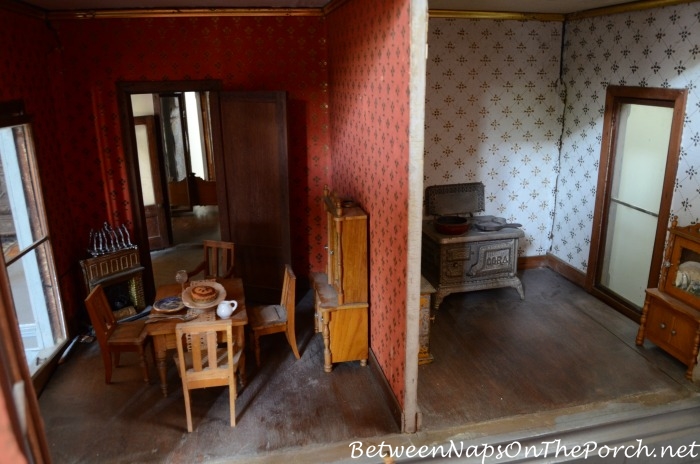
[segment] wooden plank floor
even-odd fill
[[[137,366],[117,368],[112,385],[105,385],[98,344],[79,344],[53,377],[39,399],[53,459],[55,463],[128,462],[248,462],[269,454],[293,456],[290,462],[331,462],[334,458],[322,454],[334,444],[363,440],[403,439],[371,370],[356,362],[337,365],[330,375],[323,372],[322,339],[313,330],[311,294],[307,294],[298,306],[298,338],[302,359],[296,362],[282,334],[262,338],[262,368],[256,370],[253,356],[248,354],[249,381],[236,402],[237,427],[228,427],[228,400],[223,388],[193,392],[194,433],[187,434],[181,387],[173,364],[168,371],[170,395],[164,399],[157,384],[144,385]],[[432,327],[431,348],[436,362],[419,368],[419,406],[423,415],[423,433],[409,436],[412,442],[436,436],[432,432],[551,412],[578,407],[600,409],[611,403],[663,404],[697,395],[700,389],[683,378],[685,367],[648,343],[642,348],[633,346],[637,326],[550,270],[529,270],[522,274],[527,298],[522,302],[513,289],[490,290],[449,296],[441,308]],[[336,445],[342,457],[349,458],[347,445]]]
[[[525,300],[520,300],[515,290],[509,288],[449,295],[436,313],[431,330],[431,351],[436,361],[419,368],[419,404],[423,413],[424,430],[488,421],[505,417],[586,405],[596,405],[653,394],[681,398],[698,391],[696,386],[684,379],[685,367],[647,342],[644,348],[634,346],[637,325],[562,277],[547,269],[524,271]]]

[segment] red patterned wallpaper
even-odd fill
[[[44,199],[56,262],[59,281],[63,298],[67,303],[65,309],[69,321],[76,310],[73,300],[83,298],[81,287],[72,274],[77,264],[77,258],[70,250],[75,247],[74,215],[69,207],[71,200],[67,192],[72,186],[70,163],[66,163],[62,146],[67,121],[62,118],[64,109],[59,98],[63,93],[61,73],[55,71],[60,64],[60,54],[54,33],[43,20],[24,15],[0,10],[0,41],[3,45],[0,51],[0,101],[19,99],[24,102],[26,112],[33,117],[32,124],[36,155],[38,161]]]
[[[400,404],[404,401],[406,290],[408,227],[408,180],[409,138],[410,16],[409,2],[402,0],[357,0],[346,3],[328,16],[331,97],[332,185],[339,194],[357,199],[368,213],[370,224],[369,262],[370,274],[370,345]]]
[[[83,256],[88,231],[108,220],[115,224],[131,222],[128,213],[130,208],[116,95],[116,81],[143,81],[221,79],[225,90],[283,90],[288,92],[290,114],[289,147],[291,217],[303,219],[292,223],[293,266],[302,277],[310,270],[323,270],[325,265],[323,243],[325,224],[320,201],[324,185],[330,182],[328,171],[329,151],[327,88],[327,68],[325,20],[318,16],[299,17],[226,17],[64,20],[52,24],[60,49],[58,61],[61,90],[62,149],[70,167],[65,195],[70,199],[68,216],[74,222],[70,259],[77,263]]]
[[[292,224],[293,263],[300,274],[325,268],[325,219],[321,205],[323,187],[327,184],[361,202],[370,215],[371,346],[400,403],[403,399],[407,218],[407,189],[409,94],[409,1],[352,0],[331,13],[328,17],[227,17],[61,20],[48,25],[0,10],[0,33],[7,56],[0,60],[0,98],[25,98],[29,110],[40,115],[36,123],[41,166],[47,191],[49,214],[61,272],[72,277],[66,303],[69,315],[81,306],[79,259],[84,258],[87,233],[107,219],[115,223],[128,222],[129,203],[115,85],[117,81],[221,79],[225,90],[285,90],[289,93],[290,123],[291,218],[302,218]]]
[[[288,91],[290,114],[291,217],[310,217],[309,223],[292,224],[294,264],[303,276],[308,268],[323,269],[322,247],[317,238],[322,232],[317,227],[323,223],[319,200],[327,179],[326,169],[328,154],[325,24],[322,17],[221,17],[76,20],[58,21],[54,26],[63,49],[66,88],[71,100],[68,117],[74,121],[73,136],[65,149],[82,162],[90,175],[80,175],[83,184],[77,197],[83,198],[86,190],[91,198],[102,196],[99,190],[106,188],[111,221],[117,222],[130,221],[126,214],[129,200],[125,181],[123,151],[115,91],[115,81],[222,79],[225,90],[283,90]],[[81,230],[100,225],[105,218],[104,206],[94,203],[87,213],[83,207],[74,212],[84,218]],[[105,178],[106,186],[93,180]]]

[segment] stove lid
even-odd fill
[[[485,202],[484,197],[484,184],[480,182],[468,183],[438,185],[427,187],[425,193],[425,202],[427,214],[437,216],[460,214],[470,213],[483,211]]]

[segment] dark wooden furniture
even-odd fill
[[[189,210],[194,206],[209,206],[218,205],[216,190],[216,181],[207,181],[193,174],[191,174],[179,181],[173,181],[168,183],[168,194],[171,207],[178,208],[183,208]]]
[[[183,389],[188,433],[193,431],[190,401],[190,390],[218,386],[227,386],[229,391],[230,426],[235,427],[235,403],[237,392],[235,374],[243,349],[232,334],[232,325],[226,320],[211,320],[176,324],[176,342],[178,354],[178,367]]]
[[[122,307],[112,307],[117,320],[122,320],[135,315],[146,308],[146,301],[144,293],[143,280],[144,267],[140,264],[140,255],[137,247],[132,247],[81,260],[80,265],[82,270],[86,292],[89,294],[97,285],[101,285],[106,294],[114,294],[118,296],[128,297],[130,301]]]
[[[677,227],[677,218],[673,218],[665,259],[658,287],[647,289],[643,312],[636,340],[636,345],[642,345],[646,338],[682,362],[687,366],[686,377],[691,381],[694,368],[697,362],[700,340],[700,225],[693,225],[685,227]]]
[[[300,355],[297,347],[295,327],[295,295],[296,277],[290,265],[285,266],[282,290],[282,296],[280,304],[274,305],[255,306],[249,309],[250,326],[252,330],[253,345],[255,352],[257,366],[260,366],[260,347],[259,340],[261,336],[277,333],[284,332],[288,342],[296,358],[300,360]]]
[[[326,273],[317,273],[311,276],[315,295],[315,330],[323,334],[324,346],[324,371],[331,372],[333,363],[359,360],[361,365],[366,365],[369,351],[368,344],[369,329],[368,324],[368,235],[368,215],[352,201],[343,199],[326,188],[324,194],[328,230],[327,261]]]
[[[145,355],[145,348],[149,341],[144,326],[145,321],[141,319],[129,322],[118,323],[106,297],[102,285],[98,284],[93,289],[85,300],[86,307],[97,339],[99,344],[105,369],[105,380],[107,384],[111,383],[112,373],[112,367],[120,365],[120,352],[134,352],[138,354],[139,362],[142,369],[145,383],[150,381]]]

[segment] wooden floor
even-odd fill
[[[634,346],[638,325],[550,270],[541,269],[524,272],[525,300],[521,300],[512,288],[449,295],[436,313],[431,334],[431,351],[436,361],[419,368],[419,399],[425,428],[435,428],[487,421],[505,417],[563,408],[597,404],[649,394],[683,395],[699,389],[684,378],[685,367],[649,343],[642,349]]]
[[[193,398],[194,433],[187,434],[181,387],[173,364],[168,373],[170,395],[164,399],[157,384],[145,385],[136,366],[116,369],[113,385],[105,385],[98,344],[78,344],[39,397],[52,455],[56,463],[129,462],[251,462],[256,458],[282,452],[298,457],[289,462],[332,462],[323,450],[337,443],[336,452],[348,459],[348,443],[354,440],[406,439],[432,440],[487,423],[487,435],[519,427],[533,430],[547,421],[561,421],[563,416],[609,415],[612,408],[621,413],[684,401],[698,404],[699,387],[683,378],[685,367],[648,343],[642,348],[633,346],[637,326],[548,269],[523,272],[526,299],[522,302],[513,289],[491,290],[448,296],[432,325],[431,349],[435,362],[419,367],[419,404],[423,417],[421,434],[401,435],[387,405],[383,404],[380,384],[368,368],[353,362],[336,366],[330,375],[323,372],[322,335],[313,333],[312,302],[310,293],[299,303],[298,329],[301,360],[296,362],[282,334],[263,338],[261,370],[248,363],[249,381],[236,402],[237,427],[228,427],[227,396],[221,388],[195,392]]]
[[[436,361],[419,367],[418,404],[423,418],[419,434],[401,434],[371,368],[353,362],[337,365],[329,375],[323,372],[322,335],[313,333],[313,300],[308,292],[298,304],[297,331],[301,360],[295,360],[282,333],[262,338],[262,368],[255,368],[252,353],[247,356],[248,382],[236,401],[237,427],[228,427],[228,395],[218,388],[192,392],[194,433],[186,432],[184,404],[179,379],[173,363],[168,370],[170,396],[163,398],[157,382],[143,384],[137,365],[118,368],[113,375],[113,384],[106,386],[97,343],[79,344],[59,367],[39,399],[54,463],[170,462],[175,463],[214,462],[276,463],[285,460],[291,463],[352,462],[348,444],[358,439],[368,443],[437,444],[457,437],[482,443],[502,437],[522,439],[595,426],[599,434],[616,435],[608,427],[624,419],[631,435],[641,428],[629,418],[643,416],[648,423],[673,424],[700,435],[700,387],[684,379],[685,367],[648,342],[642,347],[634,346],[637,325],[549,269],[522,271],[525,301],[511,288],[449,295],[436,314],[431,329],[431,351]],[[153,256],[161,279],[168,283],[183,259],[197,260],[191,244],[185,243]],[[678,415],[690,410],[690,418]]]

